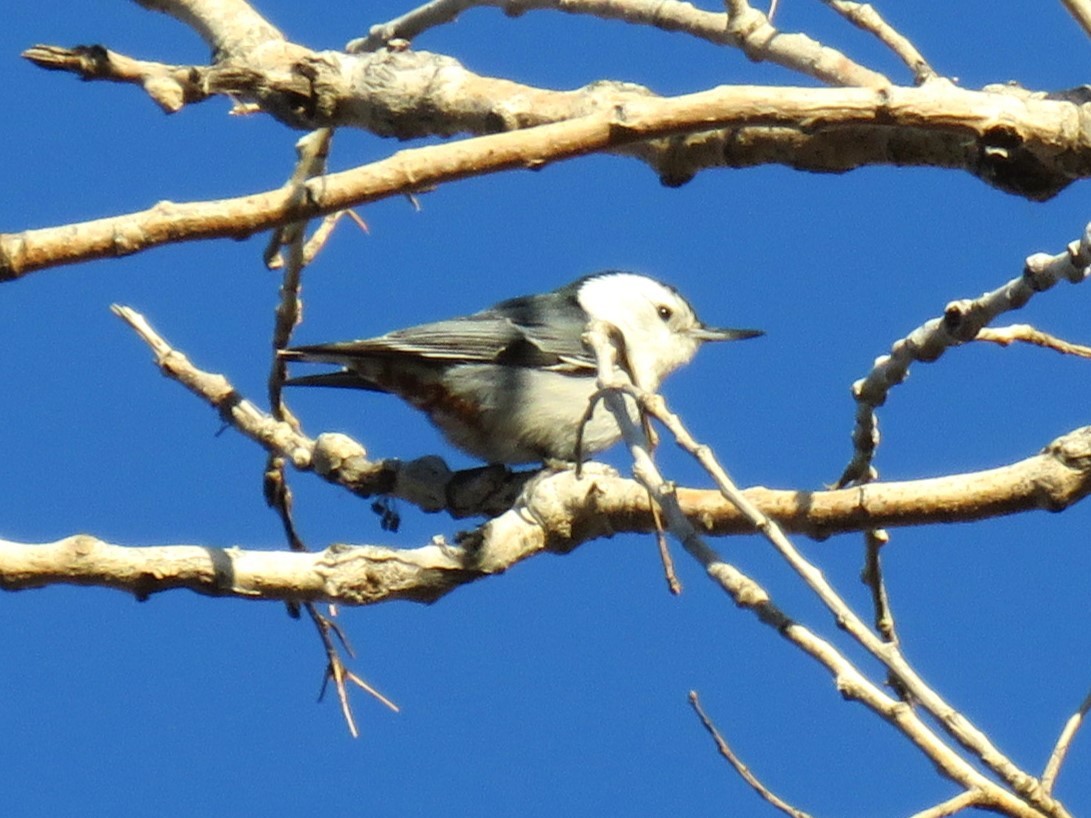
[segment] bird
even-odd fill
[[[647,276],[622,270],[606,270],[584,276],[553,291],[508,299],[474,314],[396,330],[373,338],[294,347],[280,351],[283,360],[338,365],[338,370],[287,379],[286,385],[352,388],[393,394],[424,413],[454,447],[489,464],[568,463],[611,446],[622,437],[617,422],[600,400],[580,436],[583,418],[597,389],[595,356],[582,338],[590,320],[601,319],[619,331],[625,366],[636,387],[655,392],[666,375],[691,361],[703,343],[751,338],[764,334],[761,330],[708,327],[698,319],[692,307],[674,287]],[[631,398],[625,398],[634,421],[640,416]]]

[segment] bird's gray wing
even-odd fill
[[[369,339],[298,347],[285,351],[284,358],[350,366],[355,361],[380,358],[395,359],[401,357],[430,360],[439,363],[495,363],[573,372],[591,370],[595,364],[581,341],[585,318],[577,304],[575,310],[553,308],[546,317],[534,296],[505,302],[487,310],[465,317],[414,326]]]
[[[577,299],[579,286],[583,283],[583,279],[546,296],[529,296],[507,300],[478,315],[502,317],[515,326],[522,340],[511,343],[504,354],[507,364],[541,367],[556,371],[579,372],[584,373],[594,369],[595,363],[593,356],[582,340],[588,318]]]

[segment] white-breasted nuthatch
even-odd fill
[[[290,385],[349,387],[394,394],[427,414],[453,445],[490,463],[514,464],[541,461],[574,461],[580,425],[596,389],[595,356],[581,339],[590,320],[601,319],[617,328],[623,341],[623,356],[635,385],[653,392],[667,374],[690,361],[704,342],[743,339],[761,335],[762,331],[708,328],[700,322],[689,304],[674,288],[642,275],[611,270],[587,276],[551,292],[511,299],[472,315],[410,327],[369,339],[299,347],[282,351],[283,359],[341,365],[339,371],[290,379]],[[582,454],[606,449],[620,438],[619,426],[601,401],[583,431]],[[627,397],[635,420],[637,409]]]

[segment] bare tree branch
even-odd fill
[[[1050,334],[1041,331],[1028,324],[1017,324],[1001,328],[983,327],[977,334],[973,340],[990,342],[1003,346],[1007,346],[1017,342],[1025,343],[1053,350],[1062,354],[1086,358],[1091,358],[1091,347],[1065,341]]]
[[[938,77],[917,48],[867,4],[825,0],[839,14],[877,38],[909,67],[921,88],[895,88],[886,77],[805,35],[781,32],[746,0],[725,0],[727,14],[703,11],[682,0],[432,0],[350,44],[348,52],[319,52],[289,41],[245,0],[136,0],[191,27],[212,49],[211,65],[181,66],[135,59],[100,47],[35,46],[25,56],[40,66],[90,79],[137,84],[167,113],[220,94],[240,100],[294,128],[322,128],[285,188],[216,202],[162,203],[142,212],[0,237],[0,283],[54,266],[129,254],[173,242],[244,236],[276,227],[266,260],[285,266],[272,348],[284,348],[298,319],[301,270],[345,208],[474,176],[607,152],[638,158],[670,185],[683,184],[703,169],[775,163],[808,170],[841,171],[866,165],[915,165],[965,170],[999,189],[1041,201],[1091,173],[1091,128],[1086,127],[1086,91],[1051,95],[1020,89],[965,91]],[[973,807],[1014,816],[1068,818],[1052,787],[1091,704],[1091,693],[1065,724],[1040,781],[1015,765],[987,736],[929,686],[901,652],[880,570],[884,527],[965,521],[1037,509],[1060,510],[1091,494],[1091,426],[1072,431],[1032,458],[984,472],[901,483],[879,483],[873,463],[878,439],[877,411],[914,361],[929,362],[968,340],[1033,343],[1069,354],[1091,355],[1091,351],[1022,325],[996,331],[985,325],[1065,277],[1077,284],[1091,272],[1091,223],[1063,255],[1030,257],[1023,276],[978,299],[958,301],[896,345],[854,389],[857,399],[853,457],[835,491],[739,490],[708,448],[697,443],[662,400],[619,376],[608,326],[591,327],[603,400],[613,409],[633,458],[635,482],[593,463],[583,471],[510,472],[499,466],[454,473],[436,456],[407,462],[370,460],[362,445],[343,435],[307,436],[282,400],[284,365],[275,359],[269,371],[269,412],[244,399],[223,376],[200,370],[129,308],[114,308],[155,352],[157,365],[267,452],[266,495],[278,512],[292,549],[305,548],[293,521],[286,463],[363,496],[401,497],[427,511],[493,517],[471,532],[411,549],[334,544],[319,553],[266,552],[192,545],[123,548],[82,534],[39,546],[0,540],[0,588],[13,591],[60,583],[115,588],[143,598],[175,587],[207,595],[304,603],[319,631],[348,728],[357,734],[347,690],[353,683],[396,707],[345,666],[339,646],[350,652],[335,619],[318,613],[318,602],[368,605],[396,599],[427,602],[545,551],[567,553],[583,543],[622,532],[668,529],[728,597],[822,666],[844,698],[862,703],[898,731],[963,791],[915,817],[939,818]],[[841,88],[720,88],[664,99],[637,85],[602,81],[569,92],[537,88],[468,71],[452,57],[410,50],[403,41],[485,4],[514,15],[541,8],[672,30],[737,49]],[[723,559],[706,536],[760,531],[845,630],[881,665],[904,701],[897,700],[829,641],[787,615],[760,585]],[[873,631],[786,535],[787,530],[818,538],[862,529],[870,535],[867,569],[877,616]],[[326,141],[332,127],[352,127],[399,139],[475,134],[461,141],[406,151],[364,167],[323,177]],[[718,492],[680,489],[665,479],[654,462],[651,415],[713,476]],[[691,692],[691,704],[725,756],[765,799],[789,815],[806,818],[763,786],[734,755]],[[1062,0],[1073,16],[1091,34],[1091,2]],[[305,243],[306,220],[325,216],[318,238]],[[643,412],[639,426],[627,409],[635,405]]]
[[[283,265],[283,274],[279,300],[275,313],[272,342],[273,352],[267,383],[268,398],[273,422],[286,424],[299,432],[299,424],[282,399],[282,392],[287,373],[286,364],[277,353],[288,346],[293,331],[300,320],[302,307],[299,294],[303,269],[306,264],[305,245],[306,222],[295,222],[273,231],[264,255],[268,267],[272,265],[274,258],[280,258],[280,249],[287,248],[287,264]],[[282,523],[290,549],[306,550],[292,517],[292,496],[285,472],[285,456],[274,450],[269,450],[264,477],[264,495],[268,505],[276,511]],[[288,183],[300,198],[305,198],[305,180],[324,174],[332,132],[328,129],[320,129],[297,141],[298,162]],[[312,606],[308,611],[322,635],[328,634],[328,628],[322,627]],[[343,675],[334,674],[339,686]],[[350,728],[355,734],[355,727],[349,718]],[[124,316],[133,317],[131,313],[120,312]],[[328,643],[327,653],[333,648]]]
[[[946,818],[968,808],[982,805],[982,793],[970,790],[959,794],[941,803],[910,816],[910,818]]]
[[[840,486],[869,482],[873,458],[879,439],[877,409],[885,403],[890,390],[904,380],[912,362],[932,363],[948,349],[976,339],[988,323],[1005,312],[1021,308],[1036,294],[1049,289],[1063,279],[1075,284],[1084,281],[1091,272],[1091,224],[1087,224],[1079,240],[1071,243],[1065,252],[1052,256],[1040,253],[1027,258],[1023,273],[995,290],[972,300],[966,299],[949,303],[942,317],[930,320],[893,345],[889,354],[879,357],[869,375],[853,384],[853,393],[857,403],[855,426],[852,435],[855,453],[836,484]]]
[[[672,433],[681,447],[692,454],[714,479],[722,494],[750,520],[826,607],[839,625],[896,677],[898,684],[926,709],[952,738],[978,758],[1017,793],[1035,807],[1051,815],[1068,816],[1063,806],[1052,798],[1035,778],[1019,768],[996,747],[985,734],[930,687],[905,658],[896,643],[884,641],[871,631],[825,578],[820,570],[800,553],[773,520],[763,515],[732,482],[707,446],[699,445],[683,427],[679,418],[668,411],[662,396],[645,394],[634,386],[614,383],[613,387],[635,399],[643,410],[664,424]],[[681,540],[689,553],[704,564],[722,561],[714,551],[697,538],[696,532],[681,514],[672,490],[663,491],[662,481],[647,452],[632,442],[627,434],[626,439],[635,458],[634,474],[638,480],[652,479],[652,488],[664,506],[672,530]],[[620,416],[626,411],[615,403],[612,409],[619,424],[625,429]],[[601,341],[595,349],[601,359]],[[967,785],[967,779],[957,779]]]
[[[348,693],[348,682],[354,684],[394,712],[401,712],[397,705],[360,677],[347,668],[337,647],[338,642],[350,656],[355,656],[340,627],[333,618],[332,605],[330,617],[319,613],[314,603],[307,603],[308,612],[323,645],[327,660],[322,686],[319,696],[319,700],[323,699],[329,680],[333,681],[336,689],[343,717],[351,736],[358,739],[359,734]]]
[[[882,549],[889,541],[889,535],[884,529],[873,529],[864,532],[866,551],[865,565],[862,575],[862,581],[871,590],[875,629],[885,641],[898,642],[893,614],[883,579],[880,554]]]
[[[720,754],[751,787],[765,800],[776,808],[793,818],[812,818],[809,814],[790,805],[770,790],[753,774],[749,768],[734,752],[723,736],[704,710],[696,691],[691,690],[688,697],[690,703],[705,729],[712,737]]]
[[[936,765],[937,769],[969,790],[983,790],[987,802],[1028,815],[1044,814],[1069,818],[1063,806],[1044,792],[1039,782],[1003,755],[978,728],[927,685],[894,645],[878,638],[833,589],[817,567],[807,561],[786,538],[775,522],[763,516],[734,485],[707,446],[698,445],[667,407],[662,397],[637,388],[617,365],[617,354],[610,326],[601,321],[592,321],[585,336],[596,355],[599,385],[634,460],[634,477],[651,492],[662,508],[670,530],[679,540],[687,552],[705,568],[710,578],[730,594],[738,606],[753,609],[760,619],[835,674],[842,694],[857,699],[892,723]],[[682,448],[694,455],[714,480],[723,495],[744,513],[834,616],[836,623],[892,672],[953,739],[973,754],[1017,793],[1017,797],[988,780],[937,738],[912,709],[899,702],[898,720],[888,708],[889,696],[876,697],[877,688],[834,647],[787,616],[761,586],[722,559],[681,511],[674,486],[665,481],[654,462],[645,437],[628,412],[628,400],[665,425]],[[847,694],[841,681],[851,672],[857,695]]]
[[[37,45],[23,52],[22,56],[41,68],[74,73],[86,80],[93,79],[140,85],[154,102],[167,113],[175,113],[186,105],[201,102],[218,92],[199,80],[199,75],[193,67],[172,65],[138,60],[96,45],[67,48],[45,45]]]
[[[267,381],[268,398],[273,420],[299,430],[299,425],[282,398],[287,367],[278,353],[289,345],[292,333],[300,320],[302,307],[300,293],[303,270],[307,263],[306,235],[306,221],[291,223],[273,231],[263,256],[270,267],[281,260],[281,249],[287,250],[287,262],[282,264],[283,274],[279,301],[276,308],[272,339],[273,354]],[[322,643],[326,658],[322,691],[333,681],[347,728],[354,739],[359,736],[347,686],[350,681],[396,711],[396,706],[347,668],[338,645],[351,656],[351,648],[335,619],[336,609],[332,604],[328,614],[321,613],[313,601],[306,601],[304,607]],[[283,527],[289,547],[294,551],[308,551],[298,531],[293,514],[293,496],[285,468],[285,456],[270,450],[263,476],[263,493],[267,503],[276,513]],[[325,172],[332,130],[320,129],[301,138],[296,144],[298,159],[288,185],[292,186],[300,197],[305,196],[304,182]],[[287,602],[289,614],[299,617],[299,605],[296,600]]]
[[[429,546],[419,560],[407,552],[367,547],[360,558],[383,564],[404,560],[421,567],[397,571],[394,584],[386,587],[373,578],[366,589],[352,589],[348,576],[335,579],[327,589],[309,573],[324,564],[316,554],[272,554],[267,571],[261,553],[186,546],[187,552],[170,549],[119,549],[119,553],[79,552],[80,542],[98,542],[77,537],[49,546],[8,544],[0,566],[4,587],[13,590],[69,581],[78,584],[93,584],[149,593],[181,586],[205,593],[277,600],[297,598],[367,604],[393,597],[435,599],[455,584],[476,579],[478,571],[497,572],[542,551],[567,552],[593,537],[654,529],[646,492],[637,482],[601,473],[578,479],[570,471],[536,477],[533,486],[545,508],[535,507],[535,525],[503,514],[482,529],[485,542],[497,543],[498,531],[512,531],[513,545],[494,546],[487,556],[479,544],[472,559],[452,546]],[[831,533],[834,521],[849,529],[874,525],[871,517],[890,525],[887,517],[906,517],[906,505],[915,511],[914,524],[952,521],[944,506],[965,502],[964,494],[979,483],[1007,483],[1006,493],[1025,496],[1026,507],[1058,509],[1071,500],[1065,481],[1082,471],[1083,495],[1091,491],[1091,426],[1059,438],[1041,454],[1000,470],[903,483],[881,483],[834,492],[793,492],[754,488],[743,492],[749,501],[788,530],[811,535]],[[678,488],[674,495],[685,516],[713,535],[753,532],[753,526],[715,492]],[[217,579],[216,568],[237,557],[247,560],[244,573],[258,578],[239,583],[234,592]],[[342,550],[331,548],[326,561],[337,563]],[[924,505],[936,506],[930,517],[923,514]],[[241,576],[234,567],[225,576]]]
[[[935,140],[935,150],[920,154],[931,164],[950,163],[999,181],[1001,166],[1019,152],[1028,161],[1036,144],[1060,162],[1067,151],[1084,155],[1084,169],[1065,162],[1065,174],[1091,172],[1091,152],[1084,144],[1076,106],[1067,102],[1036,100],[952,89],[939,96],[926,89],[889,89],[883,93],[858,89],[783,89],[726,87],[678,98],[649,99],[640,94],[597,113],[564,122],[400,152],[384,160],[308,182],[306,201],[300,203],[294,189],[281,189],[221,201],[178,204],[163,202],[148,210],[89,222],[0,235],[0,283],[42,269],[99,258],[124,256],[164,244],[215,238],[241,238],[269,228],[457,180],[503,170],[539,168],[550,162],[601,151],[631,147],[649,151],[642,158],[659,164],[664,179],[687,179],[699,165],[784,161],[833,171],[872,162],[892,161],[890,137],[897,132]],[[1006,133],[1017,134],[1023,145],[989,161],[987,147],[1002,119]],[[735,130],[704,134],[689,151],[662,137],[729,126]],[[820,158],[809,153],[821,144],[830,149]],[[942,159],[944,142],[958,153]],[[741,139],[754,150],[737,151]]]
[[[1067,721],[1050,756],[1042,776],[1042,785],[1047,792],[1051,792],[1072,742],[1091,708],[1091,692],[1089,692],[1077,710]]]
[[[849,2],[851,0],[822,0],[828,5],[857,27],[874,35],[896,55],[913,73],[915,82],[918,86],[939,76],[910,40],[890,26],[870,3]]]
[[[770,61],[789,69],[834,85],[880,88],[891,83],[881,74],[856,63],[841,53],[802,34],[777,33],[770,25],[759,42],[752,35],[749,48],[744,47],[744,32],[729,24],[728,15],[706,11],[679,0],[504,0],[433,0],[387,23],[372,26],[367,36],[350,42],[346,50],[352,53],[379,50],[395,39],[413,40],[427,30],[452,21],[472,7],[495,6],[510,16],[518,16],[530,10],[550,10],[619,20],[632,24],[652,26],[668,32],[681,32],[716,44],[745,49],[750,59]]]
[[[1088,35],[1091,35],[1091,3],[1086,0],[1061,0],[1062,3],[1072,16]]]
[[[134,547],[111,544],[87,535],[76,535],[53,543],[32,545],[0,540],[0,587],[6,590],[22,590],[56,584],[112,588],[130,593],[142,600],[155,593],[182,588],[207,596],[224,596],[261,601],[320,601],[359,605],[395,599],[432,602],[454,588],[490,572],[476,564],[475,555],[462,548],[438,544],[412,549],[391,549],[378,546],[332,546],[321,552],[261,551],[188,545]],[[501,562],[506,559],[488,551],[488,559]]]
[[[216,56],[235,58],[271,43],[284,42],[284,35],[273,26],[245,0],[135,0],[138,4],[150,10],[160,12],[172,17],[195,31],[206,43]]]

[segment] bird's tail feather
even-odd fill
[[[348,370],[339,370],[341,371],[290,378],[285,381],[286,386],[312,386],[359,389],[380,392],[386,391],[375,384]]]

